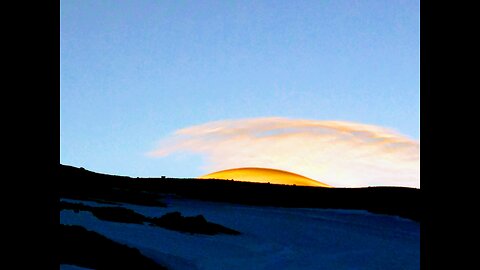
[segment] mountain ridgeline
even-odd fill
[[[128,203],[141,205],[165,207],[168,203],[168,198],[172,196],[216,202],[223,202],[262,206],[343,209],[366,210],[374,213],[394,215],[420,222],[422,214],[421,189],[401,187],[332,188],[285,185],[262,183],[243,182],[230,180],[201,180],[193,178],[137,178],[97,173],[80,168],[59,164],[57,183],[60,198],[100,201],[104,203]]]

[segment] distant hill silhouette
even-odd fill
[[[183,197],[203,200],[265,206],[315,208],[352,209],[366,210],[375,213],[395,215],[420,222],[422,213],[421,190],[412,188],[400,187],[333,188],[282,185],[222,180],[207,180],[172,178],[165,177],[159,178],[136,178],[103,174],[90,171],[80,168],[59,164],[58,175],[58,184],[60,197],[86,200],[94,200],[108,202],[122,202],[145,205],[167,206],[161,199],[167,194],[172,194]]]
[[[166,206],[161,200],[161,194],[148,192],[148,190],[135,188],[135,185],[119,185],[116,183],[127,183],[132,182],[123,180],[133,180],[133,178],[95,173],[81,168],[77,168],[69,166],[60,165],[59,176],[59,195],[65,197],[91,200],[106,203],[128,203],[149,206],[157,206],[162,207]]]

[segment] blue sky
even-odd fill
[[[150,1],[144,0],[126,1],[61,0],[60,32],[60,163],[106,173],[136,176],[154,176],[195,177],[206,172],[201,169],[202,159],[198,155],[177,154],[163,158],[153,158],[146,155],[163,138],[182,128],[218,120],[269,117],[281,117],[318,120],[348,121],[390,128],[415,140],[419,139],[420,51],[419,36],[419,1],[341,1]]]

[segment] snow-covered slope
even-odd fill
[[[418,223],[409,220],[391,216],[372,214],[366,211],[292,208],[260,207],[180,199],[170,199],[168,207],[148,207],[125,204],[121,205],[147,216],[158,217],[169,212],[178,211],[187,216],[203,214],[207,220],[241,232],[241,235],[219,235],[211,236],[187,234],[152,226],[101,221],[88,212],[75,213],[64,209],[60,215],[61,224],[80,225],[121,243],[137,248],[144,254],[172,270],[195,269],[275,269],[331,269],[335,270],[350,269],[384,269],[394,270],[420,269],[420,227]],[[97,203],[81,201],[82,203],[92,205],[101,205]],[[72,202],[80,201],[66,200]]]

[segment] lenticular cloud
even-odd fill
[[[396,132],[382,127],[341,121],[326,121],[280,118],[258,118],[250,119],[217,121],[181,129],[159,143],[158,147],[148,154],[152,156],[163,157],[174,153],[183,152],[198,154],[204,157],[206,172],[243,167],[261,167],[285,170],[309,177],[336,187],[395,186],[420,187],[419,164],[419,143]]]

